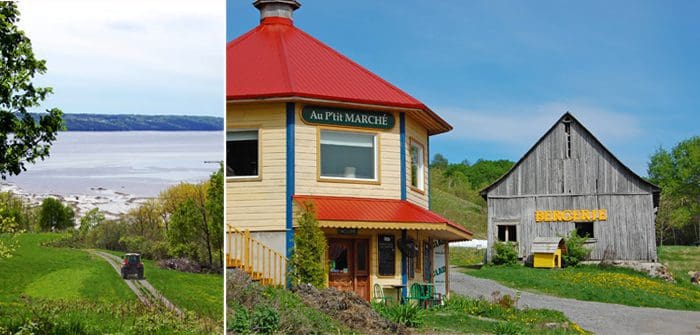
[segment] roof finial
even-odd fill
[[[296,0],[256,0],[253,4],[256,8],[260,10],[261,17],[261,21],[268,17],[279,17],[286,18],[291,20],[292,18],[293,11],[299,8],[302,5]]]

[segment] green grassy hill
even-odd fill
[[[466,161],[455,164],[449,164],[445,158],[437,154],[430,166],[430,206],[433,211],[456,223],[460,224],[473,232],[475,239],[486,239],[487,223],[487,210],[486,203],[479,193],[480,190],[492,183],[509,170],[515,163],[505,160],[492,161],[486,160],[478,160],[474,165]]]
[[[439,188],[431,188],[431,210],[449,219],[454,222],[462,225],[474,233],[474,239],[486,239],[486,208],[485,204],[476,204],[448,192]]]
[[[109,333],[132,334],[171,334],[176,333],[199,334],[222,334],[222,323],[223,285],[221,276],[190,274],[158,269],[150,262],[146,262],[146,273],[153,285],[167,297],[184,309],[190,311],[183,320],[164,308],[143,306],[110,265],[102,259],[83,250],[42,246],[43,243],[58,239],[64,235],[45,233],[39,234],[27,233],[18,236],[18,247],[12,258],[0,260],[0,334],[13,334],[24,328],[22,333],[51,334],[100,334]]]
[[[51,234],[22,234],[20,238],[20,244],[13,257],[5,260],[0,260],[0,301],[4,304],[22,303],[22,297],[51,300],[74,300],[87,299],[108,302],[135,302],[136,298],[124,282],[117,276],[113,268],[101,259],[80,250],[44,247],[41,243],[54,239],[59,235]]]

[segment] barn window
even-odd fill
[[[320,136],[320,176],[324,178],[343,179],[358,180],[377,180],[377,136],[373,133],[358,133],[322,130]]]
[[[577,232],[577,235],[581,237],[594,238],[594,227],[593,222],[578,222],[574,224]]]
[[[226,152],[226,177],[238,178],[242,177],[246,178],[259,176],[259,130],[227,131]]]
[[[566,158],[571,158],[571,133],[570,120],[565,120],[565,127],[566,139],[567,145]]]
[[[498,225],[498,241],[507,242],[517,242],[517,232],[516,225]]]

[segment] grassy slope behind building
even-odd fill
[[[480,196],[479,191],[495,181],[509,170],[515,163],[505,160],[492,161],[480,160],[473,164],[466,162],[451,164],[442,158],[442,162],[437,157],[441,155],[437,155],[430,167],[430,205],[432,210],[448,219],[465,227],[474,233],[474,239],[486,239],[487,221],[487,209],[485,200]]]
[[[92,255],[82,250],[42,246],[43,243],[62,238],[61,234],[43,233],[39,234],[27,233],[18,236],[19,245],[12,258],[0,260],[0,334],[14,334],[24,327],[26,333],[87,334],[117,333],[124,334],[168,334],[177,333],[200,334],[217,334],[222,332],[221,299],[216,303],[219,313],[214,313],[214,308],[197,310],[183,320],[163,309],[144,307],[110,265],[101,258]],[[165,272],[161,280],[178,282],[180,296],[201,294],[200,290],[187,288],[191,283],[199,280],[184,279]],[[206,280],[200,281],[222,292],[222,280],[219,275],[218,281]],[[154,281],[159,276],[153,271]],[[212,316],[205,318],[200,315]]]

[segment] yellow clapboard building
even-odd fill
[[[328,251],[324,260],[328,267],[328,286],[353,291],[368,300],[381,295],[405,297],[413,283],[433,288],[436,296],[445,296],[449,290],[448,273],[448,242],[471,239],[472,234],[465,228],[429,211],[429,136],[450,131],[452,127],[424,104],[297,28],[291,14],[301,5],[295,0],[258,0],[254,4],[261,12],[260,24],[227,45],[227,142],[226,189],[227,245],[229,266],[246,269],[257,280],[277,284],[284,284],[285,260],[293,253],[295,221],[301,209],[311,205],[327,239]]]

